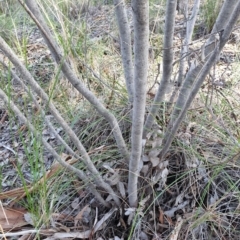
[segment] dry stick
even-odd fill
[[[176,120],[173,127],[167,130],[169,130],[168,134],[165,134],[163,141],[163,146],[162,150],[159,155],[160,159],[160,161],[164,158],[169,148],[175,134],[178,129],[179,126],[186,114],[186,113],[192,102],[199,90],[203,82],[210,70],[217,60],[220,53],[226,43],[227,42],[237,20],[238,20],[240,13],[240,1],[239,1],[236,6],[225,28],[220,35],[219,43],[217,45],[209,58],[204,65],[196,80],[196,82],[184,106],[184,107]]]
[[[134,90],[133,85],[133,77],[134,73],[133,68],[132,54],[131,37],[131,32],[129,24],[125,5],[124,0],[114,0],[115,9],[115,13],[117,18],[117,22],[119,30],[120,35],[121,47],[120,46],[121,51],[122,63],[123,65],[125,78],[128,94],[130,104],[134,103],[133,102],[133,94]]]
[[[58,122],[69,136],[79,151],[82,156],[82,160],[92,174],[94,178],[97,185],[105,189],[113,198],[117,205],[121,205],[119,199],[116,194],[110,186],[109,184],[105,183],[100,175],[99,171],[96,168],[90,158],[86,150],[74,132],[62,117],[54,105],[50,100],[48,96],[44,91],[38,84],[34,79],[31,74],[20,61],[13,51],[11,49],[0,36],[0,48],[4,53],[21,73],[25,80],[29,83],[32,88],[48,105],[49,109]]]
[[[58,139],[68,152],[69,153],[73,156],[78,159],[81,159],[81,157],[76,154],[72,149],[63,139],[57,132],[52,124],[46,117],[46,115],[42,108],[38,102],[36,98],[28,88],[23,82],[12,69],[10,71],[15,80],[23,87],[25,91],[29,93],[31,98],[36,106],[38,111],[40,111],[42,117],[47,125],[53,133],[56,138]],[[0,59],[1,64],[7,69],[8,68],[5,63],[4,63],[2,59]]]
[[[60,65],[62,71],[71,84],[76,88],[109,123],[113,132],[119,150],[126,162],[129,162],[129,153],[126,144],[124,140],[117,120],[114,116],[99,100],[78,78],[67,63],[62,55],[61,51],[59,47],[53,37],[44,19],[43,18],[36,2],[31,0],[26,0],[26,5],[22,0],[18,0],[27,12],[37,25],[41,32],[56,63]]]
[[[99,201],[105,206],[110,207],[109,203],[106,202],[101,196],[96,189],[93,184],[89,182],[89,178],[85,175],[83,171],[76,168],[65,162],[51,146],[45,139],[38,134],[36,129],[34,127],[29,121],[21,112],[18,108],[8,97],[0,88],[0,96],[3,100],[19,118],[33,133],[36,133],[37,137],[37,138],[41,139],[41,140],[43,144],[47,149],[55,158],[59,163],[69,171],[73,172],[82,180],[87,184],[89,185],[90,190]]]
[[[167,3],[167,7],[166,12],[164,33],[163,54],[163,73],[159,88],[153,102],[145,123],[143,135],[143,139],[145,139],[147,133],[151,128],[155,118],[158,110],[159,110],[159,105],[163,99],[169,84],[172,73],[173,53],[173,40],[175,21],[176,7],[177,1],[168,0]]]

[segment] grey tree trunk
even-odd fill
[[[140,170],[139,167],[141,158],[142,148],[142,139],[144,119],[145,112],[146,96],[146,88],[148,68],[148,62],[149,28],[149,10],[148,1],[144,0],[133,0],[132,3],[133,16],[134,26],[134,89],[133,112],[132,120],[131,151],[131,156],[129,166],[128,190],[129,198],[129,205],[132,207],[137,207],[138,201],[138,190],[137,186],[138,182],[138,178]]]
[[[168,0],[167,2],[167,6],[165,16],[164,40],[163,45],[163,72],[162,77],[158,91],[155,97],[145,123],[143,135],[143,139],[145,139],[147,133],[151,128],[157,113],[160,104],[164,98],[164,95],[169,85],[169,84],[171,77],[172,72],[173,54],[173,40],[175,21],[176,7],[177,1],[175,0]]]

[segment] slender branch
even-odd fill
[[[129,100],[130,104],[132,104],[133,100],[133,73],[134,75],[133,68],[132,54],[131,37],[131,32],[127,16],[124,0],[114,0],[115,10],[120,35],[121,45],[121,54],[124,71],[125,79],[128,92]]]
[[[180,62],[178,80],[177,79],[178,86],[176,87],[180,87],[182,84],[182,82],[186,72],[187,58],[189,50],[189,45],[191,41],[195,23],[199,9],[200,4],[200,0],[195,0],[194,3],[192,12],[190,17],[186,22],[186,35],[184,39],[183,44],[181,51],[181,58]],[[186,18],[188,18],[188,12],[184,15],[186,15]],[[186,10],[187,12],[187,9]]]
[[[176,120],[173,127],[167,130],[169,130],[167,134],[165,134],[163,141],[163,146],[159,156],[161,161],[164,157],[168,150],[171,144],[175,134],[178,129],[180,124],[185,116],[187,111],[196,95],[198,92],[204,80],[209,72],[211,68],[216,62],[221,51],[228,40],[231,33],[237,20],[238,20],[240,13],[240,0],[235,7],[234,11],[231,13],[231,17],[229,19],[228,23],[225,24],[225,28],[222,33],[221,33],[219,38],[219,42],[215,48],[211,55],[206,62],[203,67],[197,78],[196,82],[184,106],[184,107]]]
[[[2,98],[5,103],[9,105],[11,109],[18,117],[32,132],[36,134],[37,138],[41,140],[43,144],[46,148],[55,158],[59,163],[69,171],[74,173],[89,186],[90,190],[101,203],[105,206],[109,207],[109,205],[101,196],[96,189],[93,184],[89,182],[89,178],[84,174],[84,172],[72,166],[63,160],[58,154],[44,138],[40,136],[40,135],[34,127],[29,121],[21,112],[14,103],[10,100],[9,99],[7,95],[0,88],[0,98]]]
[[[18,0],[27,12],[37,25],[41,32],[52,55],[56,62],[60,66],[63,73],[69,81],[95,108],[109,123],[113,132],[119,150],[122,155],[127,162],[129,162],[129,153],[121,132],[119,125],[117,120],[111,112],[107,109],[104,106],[94,94],[80,81],[76,75],[71,69],[69,65],[62,55],[61,51],[59,47],[53,37],[45,21],[42,16],[37,4],[35,1],[28,0],[24,1],[22,0]]]
[[[188,72],[183,84],[180,89],[180,92],[172,113],[171,116],[167,129],[166,134],[169,134],[169,131],[178,117],[191,91],[193,85],[203,66],[203,62],[198,62],[197,60],[193,60],[191,64],[191,66]],[[216,41],[216,37],[219,33],[219,26],[217,29],[217,25],[219,25],[219,22],[222,21],[222,27],[226,26],[227,22],[227,21],[231,15],[232,11],[229,11],[229,8],[232,9],[232,2],[226,1],[222,8],[217,18],[216,23],[213,28],[212,32],[209,36],[207,43],[211,42]],[[186,39],[187,43],[189,43],[191,38],[191,36],[193,29],[193,19],[192,18],[192,22],[189,26],[187,30],[187,34]],[[203,48],[202,52],[211,51],[208,44],[206,44]],[[197,12],[198,6],[197,0],[195,0],[196,7],[194,7],[193,11]],[[206,61],[206,58],[203,58],[202,61]],[[234,6],[236,6],[236,0],[235,3],[233,1]]]
[[[86,150],[74,132],[62,117],[51,101],[48,96],[44,91],[38,84],[34,79],[31,74],[21,62],[15,54],[2,38],[0,36],[0,48],[9,59],[20,72],[24,78],[30,85],[35,92],[46,102],[49,108],[49,109],[58,122],[63,128],[75,145],[79,151],[82,156],[82,160],[93,175],[94,178],[97,185],[105,189],[113,198],[115,202],[120,206],[120,202],[110,185],[104,182],[99,172],[94,165],[89,156]]]

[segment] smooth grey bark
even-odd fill
[[[133,103],[133,73],[134,75],[133,68],[132,53],[131,36],[131,32],[129,23],[127,15],[126,8],[124,1],[125,0],[114,0],[115,9],[115,13],[117,18],[117,22],[120,35],[121,47],[121,54],[122,62],[124,70],[125,80],[127,88],[130,105],[131,104]]]
[[[165,16],[164,38],[163,45],[163,72],[161,81],[156,95],[153,102],[145,123],[143,135],[143,139],[145,139],[147,133],[151,128],[155,118],[161,102],[164,98],[164,94],[165,94],[170,81],[172,72],[173,54],[173,39],[175,22],[176,8],[177,1],[175,0],[168,0],[167,2],[167,6]]]
[[[164,135],[163,144],[162,150],[159,155],[160,161],[163,159],[169,148],[172,142],[174,136],[179,127],[179,126],[186,114],[186,113],[192,102],[199,90],[204,80],[209,72],[211,68],[217,61],[220,53],[224,46],[227,42],[234,27],[234,26],[238,19],[240,15],[240,1],[238,1],[229,19],[228,23],[225,24],[225,28],[223,30],[220,34],[219,41],[211,55],[208,59],[203,66],[203,67],[199,73],[193,88],[183,108],[175,122],[172,128]]]
[[[186,37],[187,43],[189,44],[192,38],[194,28],[196,20],[199,10],[200,4],[200,0],[195,0],[194,3],[191,16],[190,15],[190,20],[189,18],[187,22]]]
[[[139,167],[141,158],[142,148],[142,139],[144,119],[145,112],[146,98],[146,89],[148,69],[149,30],[149,4],[147,0],[132,0],[133,19],[134,27],[134,88],[133,111],[132,119],[131,152],[131,157],[129,165],[128,191],[129,197],[129,205],[132,207],[137,207],[138,201],[138,186],[137,188],[139,174],[140,170]]]
[[[90,190],[94,195],[104,206],[109,207],[110,207],[109,203],[108,203],[104,200],[96,189],[94,185],[90,182],[88,177],[84,174],[84,172],[72,166],[63,160],[58,154],[44,138],[39,135],[37,131],[24,115],[21,112],[17,107],[8,97],[0,87],[0,96],[3,100],[11,109],[18,117],[32,132],[36,134],[37,138],[42,141],[43,144],[46,148],[55,158],[59,163],[69,171],[73,172],[74,173],[89,186]]]
[[[42,98],[49,108],[50,111],[55,118],[69,136],[79,151],[82,157],[81,159],[91,173],[97,185],[105,189],[113,198],[117,205],[120,205],[120,201],[116,194],[110,186],[110,185],[104,182],[99,172],[94,165],[89,156],[86,150],[74,132],[62,117],[51,101],[48,96],[44,91],[38,84],[34,79],[31,74],[21,62],[16,55],[3,39],[0,36],[0,48],[3,52],[13,64],[19,71],[24,79],[28,82],[32,89]]]
[[[56,63],[60,66],[62,71],[65,76],[73,86],[75,88],[89,101],[92,105],[107,121],[110,125],[118,147],[119,151],[122,155],[126,162],[129,162],[129,158],[130,158],[128,149],[124,140],[117,120],[114,116],[99,100],[80,80],[72,70],[67,62],[63,56],[61,51],[59,47],[53,37],[40,11],[36,2],[35,1],[27,0],[26,1],[18,0],[27,12],[37,25],[42,34],[43,37]]]
[[[188,4],[188,0],[177,0],[177,7],[176,8],[179,14],[184,14],[184,13],[186,10]]]
[[[191,91],[193,84],[202,68],[202,63],[198,63],[197,61],[192,61],[190,68],[184,81],[180,89],[178,97],[176,102],[172,114],[171,112],[171,116],[168,128],[172,126],[177,118],[188,97]]]

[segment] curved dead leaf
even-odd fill
[[[171,234],[170,238],[168,239],[171,240],[177,240],[178,238],[179,233],[181,229],[183,222],[183,220],[180,216],[177,221],[177,223],[172,233]]]
[[[154,148],[161,147],[162,143],[162,141],[163,139],[159,137],[156,137],[152,143],[152,148]]]
[[[78,221],[81,221],[83,217],[88,217],[91,211],[91,207],[90,209],[89,205],[87,205],[75,216],[74,221],[74,225],[77,226]]]
[[[103,216],[103,218],[97,222],[98,223],[94,225],[93,233],[94,233],[101,229],[103,224],[104,223],[105,223],[108,218],[112,216],[111,215],[118,209],[116,208],[115,208],[111,210]]]
[[[120,176],[118,172],[119,171],[115,171],[115,173],[113,175],[106,179],[106,183],[107,182],[112,186],[117,184],[120,180]]]
[[[0,224],[3,230],[7,231],[8,230],[12,230],[29,224],[24,218],[24,214],[25,214],[28,212],[24,209],[12,209],[8,208],[0,207]]]
[[[126,193],[125,189],[124,184],[123,182],[118,182],[117,186],[122,198],[125,199],[126,197]]]
[[[162,172],[161,174],[163,183],[165,184],[167,180],[167,178],[169,171],[166,167]]]
[[[155,148],[151,150],[150,151],[148,155],[150,158],[155,157],[157,157],[159,155],[160,151],[160,149],[156,148]]]
[[[157,157],[151,157],[150,160],[152,164],[152,167],[156,167],[159,163],[159,158]]]
[[[145,162],[149,162],[149,157],[147,155],[143,155],[142,157],[142,161]]]
[[[88,231],[80,232],[72,232],[68,233],[64,232],[55,233],[53,236],[54,238],[59,239],[73,238],[88,239],[89,239],[91,232],[90,230],[86,230]]]

